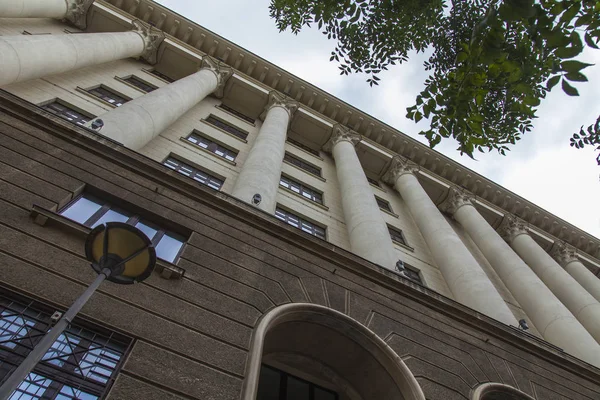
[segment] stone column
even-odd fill
[[[563,242],[556,242],[552,250],[551,254],[554,259],[584,288],[598,301],[600,301],[600,279],[581,263],[577,257],[575,249]]]
[[[394,270],[398,257],[389,234],[387,227],[361,165],[354,147],[360,140],[360,136],[354,133],[347,128],[339,124],[334,126],[332,136],[324,147],[325,151],[332,153],[335,161],[338,182],[342,199],[343,212],[352,250],[356,254],[378,265]]]
[[[400,157],[396,156],[382,179],[394,186],[405,202],[416,224],[423,236],[432,254],[434,261],[442,273],[454,297],[457,301],[506,324],[517,326],[518,322],[486,274],[422,187],[414,173],[418,170],[417,166]]]
[[[74,25],[81,29],[85,29],[87,12],[92,4],[94,0],[0,0],[0,18],[43,18],[66,19]]]
[[[594,338],[600,343],[600,303],[589,293],[543,249],[528,233],[515,217],[505,217],[504,225],[500,228],[506,227],[505,231],[509,232],[507,239],[508,243],[554,294],[571,312]]]
[[[265,109],[264,121],[249,153],[235,182],[232,195],[246,202],[250,203],[271,214],[275,213],[276,199],[281,173],[288,127],[291,119],[298,106],[295,101],[291,101],[273,90],[269,96],[269,101]],[[254,204],[253,199],[257,193],[260,197],[260,202]]]
[[[106,113],[87,123],[101,134],[119,142],[130,149],[139,150],[207,96],[223,87],[227,79],[232,73],[231,68],[223,66],[209,57],[203,58],[201,69],[197,72],[128,102]]]
[[[454,209],[454,217],[465,229],[469,235],[488,260],[503,282],[521,306],[543,338],[553,344],[562,348],[567,352],[595,366],[600,366],[600,348],[594,339],[533,271],[523,261],[479,213],[465,194],[455,190],[453,195],[463,200],[456,200],[463,205]],[[525,233],[525,228],[520,224],[516,224],[504,229],[504,233],[510,237],[518,234]]]
[[[139,21],[133,21],[134,30],[127,32],[103,33],[90,33],[71,35],[36,35],[0,36],[0,87],[13,83],[66,72],[89,66],[131,57],[141,57],[150,63],[156,63],[156,51],[164,39],[164,33],[147,26]]]

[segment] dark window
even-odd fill
[[[79,326],[75,323],[70,325],[59,337],[37,365],[11,396],[10,400],[27,399],[94,400],[100,398],[115,379],[131,341],[130,339],[104,329]],[[25,358],[28,354],[39,342],[50,327],[51,310],[38,303],[0,293],[0,381],[7,377]]]
[[[391,213],[392,213],[392,210],[390,205],[388,201],[382,199],[376,196],[375,197],[376,201],[380,209],[387,211]]]
[[[368,182],[373,185],[378,187],[382,187],[381,186],[378,180],[377,180],[367,177]]]
[[[322,239],[326,238],[325,232],[325,228],[308,221],[292,213],[277,207],[275,212],[275,216],[279,219],[303,231]]]
[[[226,111],[251,124],[254,124],[255,120],[254,119],[247,116],[242,113],[231,108],[223,104],[222,103],[219,107]]]
[[[409,279],[422,285],[423,283],[420,276],[419,271],[415,269],[411,266],[406,263],[399,261],[396,265],[396,271],[400,273],[405,277]],[[401,269],[399,265],[397,264],[401,264],[402,268]]]
[[[95,88],[86,90],[87,92],[117,107],[121,106],[129,100],[109,89],[101,86]]]
[[[321,169],[294,156],[289,153],[285,152],[284,160],[308,172],[312,174],[320,177],[321,175]]]
[[[153,223],[143,219],[139,216],[116,207],[104,201],[94,197],[86,195],[82,195],[63,209],[60,214],[70,219],[80,223],[88,227],[93,228],[101,224],[109,222],[123,222],[135,226],[148,236],[155,248],[157,257],[170,262],[175,262],[186,240],[180,235],[165,230]]]
[[[287,177],[281,175],[280,182],[280,186],[284,187],[298,194],[299,194],[305,198],[317,203],[323,204],[322,193]]]
[[[318,386],[312,383],[296,377],[284,372],[262,364],[260,375],[257,395],[256,400],[338,400],[338,395],[334,392]]]
[[[170,83],[174,82],[174,79],[173,79],[166,75],[161,73],[154,69],[150,71],[148,71],[148,72]]]
[[[146,82],[135,76],[129,76],[131,77],[123,78],[124,81],[141,90],[147,93],[153,91],[157,89],[157,87]]]
[[[295,140],[288,138],[287,141],[292,144],[318,157],[320,157],[320,152],[309,147]]]
[[[191,133],[186,139],[190,142],[195,144],[225,159],[230,161],[234,161],[238,153],[226,148],[207,138],[196,133]]]
[[[220,190],[224,182],[224,181],[213,176],[205,172],[192,167],[191,166],[171,157],[170,157],[165,160],[163,164],[168,167],[179,172],[180,173],[193,179],[202,184],[210,187],[216,190]]]
[[[388,229],[391,239],[396,242],[407,246],[407,244],[404,238],[402,231],[398,229],[393,228],[389,226],[388,225]]]
[[[235,136],[244,140],[247,138],[248,134],[241,130],[218,119],[211,115],[205,121],[210,124],[219,128]]]
[[[42,108],[71,122],[83,125],[89,121],[94,117],[86,115],[58,101],[54,101],[42,106]]]

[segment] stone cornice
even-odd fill
[[[263,121],[270,109],[277,107],[283,108],[289,114],[289,118],[290,122],[294,114],[297,110],[299,106],[297,102],[293,100],[288,98],[280,93],[276,91],[270,91],[267,104],[265,107],[263,112],[260,117]]]
[[[461,188],[457,186],[449,187],[447,198],[438,206],[441,211],[453,216],[460,207],[467,205],[473,206],[473,201],[474,197],[469,193],[465,191]]]
[[[158,50],[165,38],[165,34],[161,31],[139,20],[133,20],[132,23],[134,32],[138,33],[144,41],[144,52],[139,56],[151,65],[157,64]]]
[[[407,159],[398,155],[393,157],[386,171],[382,177],[383,181],[393,186],[396,184],[397,179],[401,176],[405,174],[415,174],[420,168],[419,166],[413,163]]]
[[[216,75],[217,79],[217,87],[213,92],[215,96],[219,98],[223,97],[224,88],[227,81],[233,74],[233,69],[229,66],[209,56],[202,57],[201,69],[207,69],[211,71]]]
[[[509,244],[518,236],[524,234],[529,234],[527,228],[527,224],[516,216],[510,214],[506,214],[503,219],[502,222],[497,231]]]
[[[332,134],[327,142],[323,146],[323,151],[330,153],[332,153],[333,149],[335,145],[343,141],[349,142],[354,146],[361,140],[361,136],[352,131],[348,127],[338,124],[336,124],[333,128]]]
[[[575,248],[569,245],[562,241],[556,241],[551,250],[550,255],[563,267],[570,263],[574,261],[579,261]]]
[[[65,0],[67,7],[67,12],[65,16],[65,19],[78,28],[83,30],[87,28],[87,14],[94,0]]]

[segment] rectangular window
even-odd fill
[[[286,152],[284,158],[284,160],[300,168],[307,172],[317,176],[321,177],[321,169],[313,165],[302,160],[301,159]]]
[[[147,93],[151,92],[157,89],[157,87],[137,77],[132,75],[132,76],[125,78],[122,80],[137,88]]]
[[[226,148],[209,139],[194,132],[187,137],[186,140],[199,146],[229,161],[234,161],[237,155],[237,152]]]
[[[311,201],[321,204],[323,204],[323,197],[321,192],[307,186],[287,177],[282,175],[280,178],[280,186],[284,187],[298,194]]]
[[[292,144],[318,157],[320,157],[320,152],[309,147],[295,140],[288,138],[287,141]]]
[[[249,117],[238,111],[233,109],[230,107],[223,104],[222,103],[219,107],[224,110],[247,122],[254,125],[255,119]]]
[[[261,369],[256,400],[338,400],[338,395],[334,392],[302,379],[298,378],[283,371],[262,364]]]
[[[326,229],[320,226],[306,220],[292,213],[277,207],[275,213],[275,217],[287,223],[292,226],[305,232],[315,236],[321,239],[326,239]]]
[[[214,117],[215,116],[210,115],[205,121],[210,124],[223,130],[243,140],[247,139],[248,133],[245,132],[231,125],[226,123],[219,119]]]
[[[399,268],[397,264],[396,269],[396,271],[400,273],[405,277],[413,281],[422,285],[423,283],[418,270],[406,263],[401,261],[398,261],[402,263],[403,268]]]
[[[392,211],[391,206],[389,202],[376,196],[375,197],[376,201],[380,209],[392,213]]]
[[[65,400],[70,399],[93,400],[101,398],[115,379],[132,339],[103,329],[78,326],[75,322],[59,337],[28,376],[18,387],[9,399],[58,399]],[[40,341],[50,327],[50,316],[52,311],[41,304],[6,294],[0,294],[0,381],[4,380],[25,358]]]
[[[122,96],[107,88],[103,86],[100,86],[92,89],[87,89],[87,92],[98,98],[107,102],[117,107],[118,107],[130,100]]]
[[[151,69],[153,70],[146,71],[170,83],[174,82],[174,79],[173,79],[166,75],[157,71],[156,69]]]
[[[82,113],[66,105],[58,100],[51,102],[40,107],[44,109],[67,120],[80,125],[83,125],[95,117],[88,115]]]
[[[59,214],[84,225],[90,228],[94,228],[98,225],[109,222],[123,222],[134,226],[139,229],[148,236],[155,248],[157,257],[169,262],[176,262],[179,255],[186,240],[182,236],[172,232],[167,231],[153,223],[144,219],[139,216],[116,207],[100,199],[84,194],[79,197],[64,208]]]
[[[408,246],[404,238],[402,231],[398,229],[388,226],[388,230],[391,238],[394,241],[403,245]]]
[[[368,182],[372,185],[376,186],[377,187],[381,187],[381,186],[378,180],[377,180],[367,177]]]
[[[180,173],[193,179],[202,184],[210,187],[216,190],[220,190],[224,182],[224,181],[213,176],[205,172],[192,167],[191,166],[171,157],[168,157],[163,164],[168,167]]]

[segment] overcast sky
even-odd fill
[[[600,238],[600,168],[596,163],[594,150],[577,150],[569,147],[569,137],[583,125],[594,123],[600,112],[600,51],[587,51],[585,61],[599,65],[584,70],[590,82],[578,85],[580,98],[569,97],[561,92],[559,86],[542,102],[533,131],[529,133],[504,157],[495,153],[479,154],[477,162],[458,154],[455,143],[450,142],[437,145],[437,150],[519,195],[595,236]],[[364,76],[339,76],[337,64],[328,62],[334,43],[316,30],[303,30],[297,37],[289,33],[278,33],[274,21],[270,19],[268,10],[269,0],[194,0],[157,0],[162,4],[227,39],[330,93],[424,143],[417,133],[426,127],[422,121],[419,125],[405,118],[406,107],[413,105],[415,97],[422,88],[427,75],[422,66],[423,57],[413,57],[409,63],[394,67],[380,76],[382,80],[379,87],[369,87]]]

